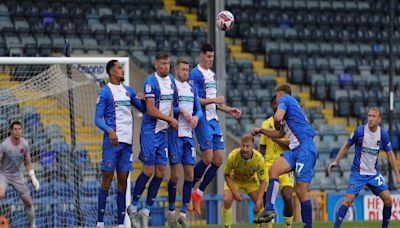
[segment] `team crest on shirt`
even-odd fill
[[[23,153],[25,152],[23,148],[21,148],[20,151],[21,154],[25,154]]]
[[[257,169],[257,166],[253,165],[251,168],[251,169],[254,173]]]
[[[151,92],[151,84],[146,84],[145,89],[145,90],[147,93]]]

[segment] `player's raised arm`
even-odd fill
[[[272,129],[270,128],[252,128],[251,131],[251,133],[253,136],[258,134],[260,133],[270,138],[282,138],[285,134],[282,128],[279,130]]]

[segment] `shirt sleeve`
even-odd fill
[[[267,177],[267,172],[266,172],[264,159],[261,157],[259,160],[258,170],[257,171],[257,175],[259,180],[265,180],[269,177]]]
[[[194,90],[194,106],[195,114],[199,120],[201,117],[202,119],[203,113],[198,97],[198,93],[197,90],[193,88]]]
[[[204,88],[204,81],[199,75],[196,71],[197,70],[192,70],[192,71],[189,76],[188,81],[190,85],[192,85],[195,90],[197,90],[199,99],[200,98],[206,98]]]
[[[131,97],[130,95],[131,102],[137,109],[143,113],[145,112],[145,101],[140,99],[136,98],[136,92],[133,88],[129,87],[127,88],[131,91],[130,92]]]
[[[360,135],[361,130],[359,130],[363,128],[357,127],[352,133],[349,138],[347,144],[348,142],[349,146],[353,145],[356,141],[356,140]]]
[[[144,92],[146,100],[148,98],[155,98],[155,91],[156,93],[154,83],[153,84],[150,77],[149,77],[145,79],[144,86]]]
[[[388,153],[389,152],[393,150],[392,145],[390,141],[390,138],[387,132],[388,131],[382,130],[382,147],[384,151]]]
[[[288,101],[289,101],[288,96],[282,96],[279,101],[278,108],[279,109],[280,109],[286,112],[287,111]]]
[[[107,132],[110,127],[110,126],[107,125],[103,119],[103,116],[105,112],[106,106],[106,98],[105,93],[101,90],[98,95],[96,106],[95,117],[95,125],[104,131]]]
[[[233,156],[229,155],[227,161],[225,165],[224,171],[224,175],[225,174],[229,175],[231,173],[232,169],[232,157]],[[233,150],[231,153],[232,155]]]

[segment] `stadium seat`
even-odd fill
[[[335,98],[334,96],[335,104],[335,109],[336,113],[340,116],[344,116],[345,117],[351,115],[351,104],[349,98],[348,92],[345,90],[338,90],[336,91],[335,92]]]

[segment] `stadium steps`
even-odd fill
[[[190,10],[186,7],[177,5],[176,2],[176,0],[163,0],[164,5],[164,9],[170,11],[178,11],[187,12]]]
[[[0,81],[0,88],[7,88],[17,86],[19,83],[20,82],[12,81]]]
[[[3,81],[10,81],[10,75],[6,73],[0,73],[0,82]]]

